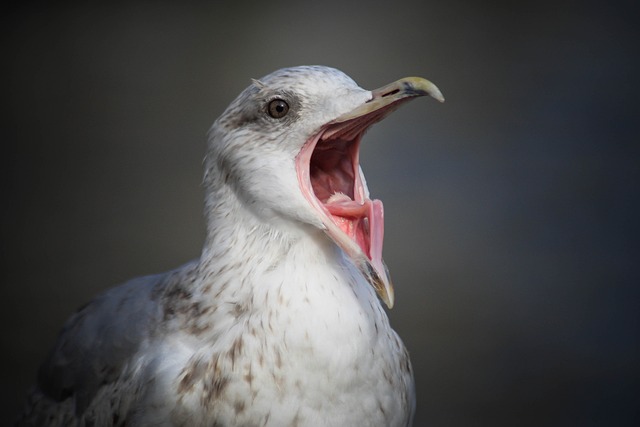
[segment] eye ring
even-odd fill
[[[269,102],[267,109],[269,115],[273,118],[278,119],[282,118],[287,115],[289,110],[289,106],[287,102],[279,98],[278,98]]]

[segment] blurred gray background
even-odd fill
[[[232,99],[254,79],[286,65],[323,64],[340,68],[369,90],[408,75],[421,75],[435,81],[448,99],[445,104],[423,99],[413,102],[367,133],[361,158],[373,195],[386,203],[386,258],[396,285],[397,302],[389,317],[411,351],[419,394],[416,426],[637,426],[640,418],[640,258],[639,235],[640,135],[638,131],[640,15],[634,1],[603,2],[587,1],[486,2],[458,1],[274,2],[196,3],[142,2],[47,6],[25,1],[2,6],[1,37],[2,189],[0,318],[2,353],[0,426],[10,423],[66,317],[97,293],[131,277],[168,270],[198,256],[203,240],[201,176],[206,130]]]

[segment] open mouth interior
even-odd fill
[[[358,254],[365,255],[368,261],[378,264],[382,262],[383,219],[382,202],[378,200],[370,200],[362,178],[359,163],[359,151],[362,135],[372,123],[371,118],[366,116],[358,120],[354,120],[347,123],[330,124],[307,142],[301,151],[297,161],[299,179],[304,195],[320,213],[321,218],[327,228],[327,232],[348,255],[358,258]]]
[[[321,202],[335,225],[360,247],[361,251],[371,260],[372,256],[370,252],[371,236],[369,218],[369,213],[371,202],[365,198],[365,190],[360,176],[359,163],[359,156],[360,134],[355,140],[334,139],[324,140],[320,138],[314,149],[310,159],[309,168],[311,187],[316,198]]]
[[[321,140],[316,144],[309,163],[311,184],[315,195],[322,203],[327,204],[332,197],[338,195],[346,196],[353,201],[354,197],[354,185],[355,181],[359,143],[355,141],[336,140],[328,141]]]

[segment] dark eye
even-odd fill
[[[268,112],[271,117],[278,119],[283,117],[287,114],[289,110],[289,106],[284,100],[280,99],[273,99],[268,105]]]

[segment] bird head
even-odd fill
[[[296,224],[303,224],[323,231],[350,258],[388,307],[393,306],[394,294],[388,270],[382,258],[383,229],[383,206],[381,201],[370,199],[366,182],[359,163],[359,152],[362,136],[373,124],[381,120],[403,103],[415,97],[429,95],[442,102],[444,98],[436,86],[427,80],[417,77],[405,78],[372,91],[362,89],[350,78],[339,70],[319,65],[281,69],[255,81],[236,98],[214,124],[210,132],[208,159],[219,172],[218,178],[231,186],[243,205],[263,221],[286,227]]]

